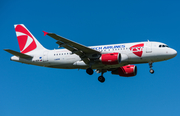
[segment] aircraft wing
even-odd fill
[[[90,59],[88,56],[94,54],[101,54],[100,52],[93,49],[89,48],[85,46],[70,40],[55,34],[54,33],[50,33],[44,32],[45,34],[46,36],[46,34],[51,37],[57,40],[57,42],[55,43],[59,44],[60,47],[63,47],[71,51],[71,52],[76,54],[79,55],[82,60],[87,64],[89,63]]]

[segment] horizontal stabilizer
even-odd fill
[[[28,59],[33,58],[33,56],[31,56],[18,52],[8,49],[3,49],[6,51],[13,55],[14,55],[21,58]]]

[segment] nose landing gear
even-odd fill
[[[150,71],[149,71],[152,75],[154,72],[153,68],[152,70],[153,65],[152,67],[153,62],[149,62]]]
[[[153,74],[154,72],[154,70],[152,69],[150,69],[150,73]]]

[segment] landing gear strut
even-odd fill
[[[87,70],[86,68],[86,73],[90,75],[91,75],[95,72],[91,69],[93,68],[88,68]]]
[[[103,72],[102,71],[101,76],[98,77],[98,79],[102,84],[105,80],[105,78],[103,76]]]
[[[107,73],[107,70],[104,70],[100,69],[102,70],[97,69],[96,72],[99,73],[101,72],[101,76],[98,77],[98,79],[102,84],[105,80],[105,79],[103,75],[106,71]],[[92,75],[94,71],[93,71],[91,67],[90,67],[86,69],[87,74]]]
[[[150,71],[149,71],[152,75],[154,72],[153,68],[152,70],[153,65],[152,67],[153,62],[149,62]]]

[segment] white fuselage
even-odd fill
[[[168,46],[163,43],[157,42],[136,42],[136,43],[116,44],[107,45],[93,46],[88,47],[98,51],[99,51],[103,54],[110,53],[118,52],[119,53],[123,56],[124,60],[120,63],[116,65],[105,65],[98,61],[92,64],[92,68],[102,68],[100,69],[107,68],[115,68],[123,66],[129,64],[135,64],[152,62],[156,62],[170,59],[176,56],[177,52],[173,49],[168,47]],[[28,60],[26,59],[20,58],[15,56],[11,57],[11,60],[24,63],[41,66],[56,68],[73,69],[77,68],[80,69],[85,69],[89,67],[89,66],[84,63],[79,56],[66,49],[61,49],[47,50],[40,51],[26,53],[29,55],[33,55],[33,58]],[[95,56],[89,56],[93,58]]]

